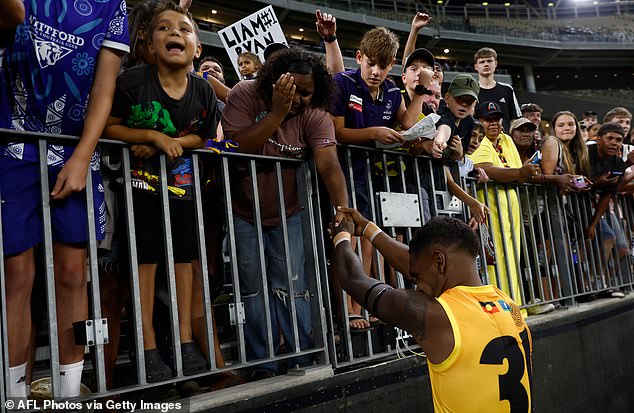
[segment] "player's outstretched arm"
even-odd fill
[[[393,325],[406,330],[415,336],[420,343],[424,337],[427,309],[430,299],[419,291],[395,289],[388,285],[367,276],[358,257],[351,247],[350,238],[354,231],[354,225],[347,221],[342,221],[337,227],[333,227],[335,247],[334,258],[334,271],[343,289],[372,314]],[[384,238],[388,236],[381,234]]]

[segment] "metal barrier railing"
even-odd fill
[[[283,361],[298,357],[311,358],[310,364],[328,364],[322,318],[322,303],[319,261],[317,257],[317,237],[310,200],[311,193],[308,164],[296,159],[251,156],[229,153],[218,155],[210,151],[200,150],[192,153],[193,177],[193,196],[196,225],[195,233],[202,277],[203,312],[207,334],[203,339],[208,352],[209,371],[189,377],[197,377],[223,371]],[[253,195],[254,227],[257,234],[258,249],[248,253],[255,254],[261,266],[258,274],[248,274],[257,278],[262,285],[262,291],[268,291],[266,262],[272,258],[265,247],[264,234],[271,229],[262,223],[258,195],[263,191],[277,191],[278,211],[281,215],[282,264],[282,281],[285,285],[284,303],[288,305],[290,332],[286,337],[286,354],[278,354],[277,324],[271,321],[269,294],[261,294],[264,298],[264,307],[253,310],[264,315],[267,334],[266,356],[256,360],[247,356],[249,344],[245,337],[244,297],[241,291],[241,278],[237,261],[240,238],[236,231],[234,223],[237,218],[231,206],[233,196],[243,190],[232,181],[239,167],[251,178]],[[94,389],[100,396],[133,391],[145,387],[183,380],[176,281],[172,243],[173,238],[168,193],[166,157],[160,155],[160,202],[164,238],[168,317],[166,332],[170,339],[167,347],[175,374],[172,379],[149,385],[146,378],[141,313],[141,303],[136,239],[140,229],[135,227],[135,214],[145,213],[134,209],[129,146],[116,142],[101,139],[100,145],[121,158],[121,169],[117,177],[122,181],[122,212],[125,229],[121,235],[126,238],[131,290],[131,330],[132,364],[137,375],[136,383],[109,391],[106,385],[104,351],[105,341],[97,339],[89,344],[94,356]],[[231,293],[230,316],[233,331],[227,345],[234,350],[235,358],[227,361],[228,367],[217,369],[214,354],[214,330],[211,312],[212,307],[205,239],[204,217],[207,213],[224,215],[226,219]],[[47,149],[46,139],[71,145],[78,138],[40,134],[28,134],[7,130],[0,130],[0,137],[5,140],[39,141],[42,205],[45,237],[43,242],[48,321],[48,368],[38,374],[50,374],[53,397],[59,396],[59,347],[57,341],[57,324],[49,194],[46,159]],[[305,275],[306,280],[305,291],[293,291],[297,268],[291,269],[291,246],[296,252],[298,246],[290,244],[283,184],[290,176],[296,180],[299,191],[300,217],[304,253],[306,258]],[[88,325],[96,326],[101,317],[98,258],[93,203],[93,190],[89,176],[86,189],[88,213],[89,238],[87,258],[91,301]],[[214,170],[226,201],[226,211],[203,211],[202,196],[203,186],[199,164]],[[309,303],[309,316],[308,325],[312,327],[313,344],[309,346],[300,341],[299,310],[295,302],[301,300]],[[275,188],[258,188],[257,176],[263,171],[273,175],[277,183]],[[3,360],[8,359],[7,334],[3,334]],[[2,327],[6,332],[6,309],[3,305]],[[8,363],[4,363],[4,383],[8,378]],[[2,274],[2,296],[5,297],[4,280],[4,267]]]
[[[351,205],[380,226],[391,236],[407,243],[411,239],[413,231],[424,224],[429,217],[439,215],[466,216],[462,207],[451,201],[452,197],[447,188],[443,163],[424,156],[414,156],[402,151],[377,149],[360,146],[345,145],[339,147],[339,157],[346,180]],[[335,368],[346,368],[359,364],[364,364],[399,353],[399,345],[418,347],[410,337],[389,326],[378,323],[366,332],[351,329],[349,323],[351,312],[348,295],[331,281],[333,276],[324,272],[322,281],[331,294],[331,300],[326,300],[327,312],[330,316],[328,336],[331,353],[331,362]],[[362,240],[358,237],[355,243],[357,252],[369,276],[401,288],[415,288],[402,275],[384,263],[380,253],[374,249],[370,254],[363,254]],[[332,209],[324,201],[319,209],[326,212],[326,221],[332,218]],[[324,262],[330,254],[330,242],[325,242]],[[368,321],[371,315],[363,309],[360,315]]]
[[[299,359],[290,365],[308,364],[346,368],[397,355],[400,344],[415,345],[408,335],[382,323],[362,333],[351,331],[346,293],[333,283],[328,266],[331,245],[323,231],[333,212],[312,163],[294,159],[192,150],[195,233],[202,279],[202,312],[206,333],[197,340],[207,348],[208,370],[187,378],[257,367]],[[488,267],[484,245],[479,261],[482,278],[508,292],[524,309],[547,303],[573,304],[594,293],[611,288],[631,288],[633,283],[631,254],[620,256],[615,248],[606,251],[601,230],[594,241],[585,240],[584,233],[592,213],[592,196],[587,193],[560,196],[553,187],[488,183],[480,186],[471,180],[462,186],[492,209],[489,223],[495,252],[495,264]],[[397,151],[343,145],[338,149],[353,206],[363,210],[391,236],[408,243],[414,230],[431,216],[450,215],[468,219],[467,209],[447,191],[445,165],[455,173],[455,165]],[[182,367],[172,231],[165,158],[160,156],[160,203],[165,244],[166,303],[165,349],[173,362],[174,378],[150,385],[146,381],[136,240],[139,229],[134,227],[134,210],[129,146],[104,139],[99,144],[121,158],[121,169],[115,174],[121,182],[123,237],[127,239],[131,294],[130,329],[132,354],[129,365],[138,378],[120,388],[107,388],[105,350],[107,336],[98,332],[103,314],[97,244],[91,240],[87,246],[91,324],[95,338],[91,346],[95,397],[132,392],[145,388],[185,380]],[[59,396],[59,353],[50,209],[46,159],[47,142],[73,141],[77,138],[0,130],[0,139],[39,142],[44,239],[43,252],[48,318],[48,368],[37,375],[50,374],[54,396]],[[209,270],[217,264],[207,261],[207,234],[216,228],[204,218],[220,212],[206,210],[205,196],[210,178],[216,185],[214,197],[222,198],[226,232],[224,284],[228,290],[227,321],[222,323],[222,341],[226,365],[218,368],[213,339],[220,333],[214,323],[214,307]],[[239,262],[243,240],[239,232],[245,218],[252,226],[253,248],[250,252],[259,269],[248,275],[256,278],[261,291],[271,291],[267,239],[272,228],[261,214],[261,195],[276,201],[282,243],[280,260],[286,292],[263,294],[259,308],[247,308],[250,299]],[[365,256],[370,275],[400,288],[415,288],[406,278],[386,265],[377,251]],[[624,226],[628,246],[632,243],[634,203],[631,196],[617,196],[612,220]],[[254,311],[265,326],[264,355],[256,360],[249,356],[250,343],[245,330]],[[270,310],[273,300],[283,299],[288,316],[285,353],[279,354],[279,327]],[[294,290],[295,274],[292,261],[299,242],[303,251],[307,294]],[[288,217],[283,182],[291,178],[297,182],[299,212]],[[245,189],[252,193],[252,217],[239,217],[232,205],[236,196],[243,197]],[[90,240],[96,239],[91,180],[89,175],[86,196]],[[2,361],[8,360],[6,307],[2,306]],[[301,342],[302,316],[310,318],[312,345]],[[266,173],[275,180],[276,188],[258,186],[258,177]],[[0,257],[0,291],[5,297],[4,257]],[[1,385],[7,385],[9,364],[5,361]],[[302,310],[305,298],[309,300],[309,316]],[[357,239],[357,251],[362,258],[361,240]]]

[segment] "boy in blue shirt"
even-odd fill
[[[365,33],[355,54],[359,69],[337,73],[334,78],[340,90],[340,94],[332,114],[337,139],[340,143],[375,147],[375,141],[385,144],[402,143],[405,139],[394,128],[399,125],[402,130],[406,130],[415,124],[422,110],[423,93],[414,96],[406,109],[400,90],[387,76],[395,63],[399,44],[397,36],[386,28],[378,27]],[[365,217],[370,217],[368,186],[365,168],[365,161],[358,152],[353,154],[352,165],[357,208]],[[372,246],[367,240],[362,239],[361,245],[366,273],[370,273]],[[355,329],[368,327],[367,322],[356,320],[350,324]],[[360,306],[355,306],[350,314],[359,315]]]
[[[178,303],[179,325],[184,375],[191,375],[205,371],[207,363],[193,342],[191,325],[192,291],[193,276],[191,263],[197,256],[193,197],[193,176],[191,155],[183,156],[183,150],[202,148],[206,140],[215,135],[217,104],[216,96],[206,80],[192,73],[190,69],[194,57],[198,52],[198,39],[195,25],[187,12],[170,2],[158,6],[148,30],[148,46],[156,57],[156,65],[134,67],[124,72],[118,79],[114,105],[104,135],[133,144],[132,151],[134,155],[131,167],[138,261],[146,372],[148,383],[171,378],[171,370],[159,356],[153,327],[154,281],[157,264],[162,261],[164,251],[162,221],[159,193],[160,189],[158,153],[166,153],[168,160],[167,175]]]
[[[75,346],[72,323],[88,318],[85,265],[88,236],[86,199],[84,189],[88,172],[92,174],[94,203],[97,238],[102,238],[105,224],[102,189],[100,185],[99,156],[95,149],[110,110],[121,54],[128,51],[128,34],[125,2],[89,3],[76,3],[77,7],[69,7],[62,1],[28,2],[23,3],[26,17],[25,21],[0,42],[0,67],[0,128],[80,136],[77,146],[48,145],[47,159],[50,191],[56,303],[64,303],[57,307],[61,397],[78,396],[83,364],[84,346]],[[10,377],[7,394],[11,397],[26,397],[25,372],[31,325],[30,301],[35,271],[33,247],[43,240],[38,152],[36,143],[2,141],[0,145],[0,192],[2,199],[3,248],[5,260],[6,298]]]

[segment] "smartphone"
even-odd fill
[[[586,182],[586,178],[583,176],[577,176],[572,179],[572,184],[578,188],[581,189],[587,188],[588,186],[588,182]]]
[[[537,150],[533,155],[528,161],[529,164],[537,165],[540,164],[540,163],[542,159],[542,155],[541,151]]]
[[[623,176],[623,172],[621,171],[613,171],[609,173],[608,179],[617,178],[621,178],[619,177]]]

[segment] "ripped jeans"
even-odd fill
[[[247,360],[254,360],[268,357],[267,340],[267,331],[263,296],[258,243],[254,225],[238,217],[234,217],[237,257],[241,296],[244,304],[246,321],[244,326]],[[266,278],[268,285],[269,311],[271,318],[273,350],[276,354],[280,345],[279,331],[283,333],[286,349],[290,352],[294,351],[294,338],[291,319],[283,233],[281,227],[263,230],[264,258],[266,269]],[[313,346],[309,285],[305,271],[304,243],[302,233],[300,212],[287,219],[288,241],[293,283],[292,289],[295,302],[300,349],[304,350]],[[312,360],[310,356],[303,356],[291,361],[291,364],[308,365]],[[270,362],[257,367],[263,369],[277,373],[277,362]]]

